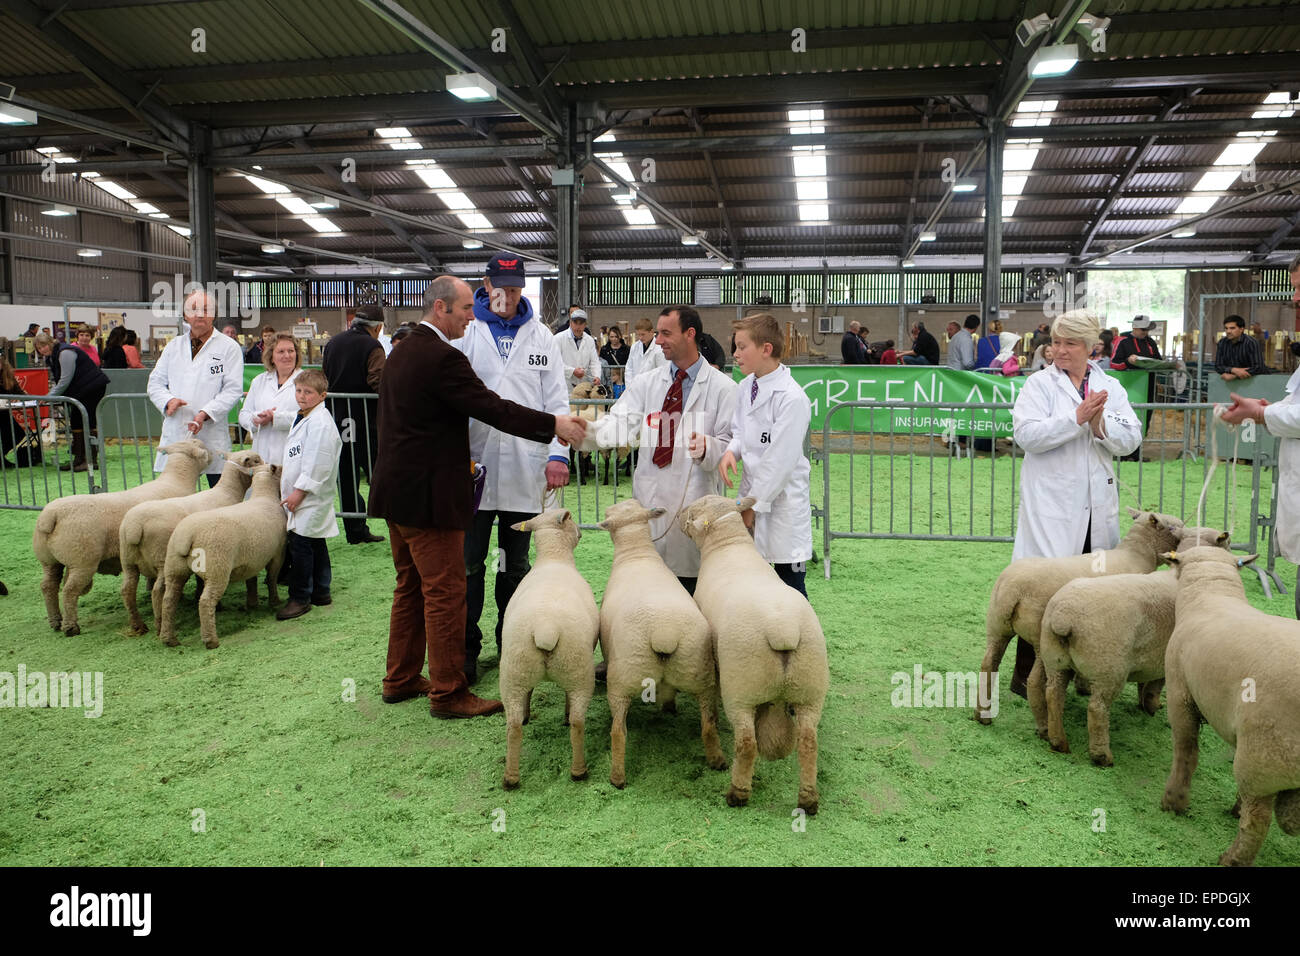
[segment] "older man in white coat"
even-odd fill
[[[469,429],[471,457],[487,469],[483,494],[471,528],[465,536],[464,555],[467,577],[465,674],[470,684],[475,683],[483,637],[479,624],[485,597],[486,562],[495,518],[500,559],[495,565],[496,642],[499,653],[505,608],[529,568],[530,533],[511,528],[545,509],[544,495],[568,483],[568,449],[556,440],[547,445],[515,437],[471,418]],[[522,294],[526,276],[523,260],[511,254],[497,254],[489,261],[482,287],[474,295],[474,316],[463,337],[453,340],[452,346],[462,351],[483,383],[501,397],[527,407],[557,415],[569,414],[568,395],[560,351],[551,332],[534,314],[530,302]]]
[[[1270,434],[1279,438],[1277,476],[1279,491],[1274,537],[1279,553],[1289,561],[1300,565],[1300,367],[1291,376],[1285,387],[1286,397],[1277,403],[1269,404],[1265,400],[1248,398],[1232,393],[1233,404],[1223,413],[1223,421],[1233,424],[1239,424],[1248,420],[1262,425]],[[1293,291],[1293,300],[1300,308],[1300,254],[1290,262],[1289,275]],[[1300,568],[1298,568],[1295,602],[1296,617],[1300,620]]]
[[[186,298],[183,312],[190,328],[187,334],[173,338],[163,351],[149,377],[147,390],[150,400],[164,415],[160,446],[189,438],[199,438],[214,454],[207,475],[209,486],[214,486],[224,466],[222,455],[231,449],[228,414],[243,396],[243,353],[237,341],[224,335],[213,334],[217,305],[215,299],[205,292],[197,291]],[[167,456],[159,452],[154,465],[155,473],[163,469]]]
[[[1119,542],[1119,507],[1112,458],[1132,453],[1141,444],[1142,424],[1131,406],[1123,386],[1087,358],[1100,336],[1100,322],[1094,314],[1080,309],[1060,315],[1052,325],[1053,364],[1025,380],[1012,411],[1014,441],[1024,450],[1017,530],[1012,558],[1059,557],[1112,548]],[[1023,697],[1035,656],[1032,646],[1020,639],[1011,690]]]
[[[586,332],[588,317],[584,310],[578,309],[570,314],[569,327],[554,334],[554,340],[560,352],[567,386],[570,391],[581,382],[600,382],[600,364],[595,339]]]
[[[668,364],[636,375],[606,416],[589,429],[583,451],[636,443],[639,434],[640,453],[633,477],[633,494],[644,506],[665,508],[665,514],[651,521],[651,532],[658,552],[689,592],[693,593],[700,562],[698,547],[679,529],[678,511],[701,496],[721,493],[722,483],[716,469],[730,441],[737,386],[731,378],[708,364],[698,350],[695,339],[703,332],[700,318],[695,309],[685,305],[665,307],[658,320],[658,340]]]

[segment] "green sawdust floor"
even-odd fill
[[[292,622],[277,623],[266,609],[244,612],[241,588],[231,591],[218,618],[221,647],[202,648],[193,601],[182,604],[179,648],[125,634],[117,578],[100,577],[81,605],[82,635],[63,638],[46,625],[30,538],[36,513],[0,511],[0,577],[11,591],[1,602],[0,671],[102,671],[106,701],[98,720],[66,709],[0,709],[5,745],[0,755],[0,865],[285,864],[588,864],[1209,865],[1227,848],[1236,830],[1229,749],[1206,727],[1188,817],[1177,818],[1158,809],[1171,758],[1165,711],[1152,718],[1139,712],[1131,686],[1111,716],[1116,767],[1099,769],[1087,762],[1085,702],[1071,694],[1065,716],[1074,754],[1056,755],[1035,736],[1027,703],[1003,690],[1000,717],[988,728],[972,722],[966,709],[891,707],[895,672],[975,670],[984,650],[983,618],[991,583],[1010,557],[1010,545],[905,541],[837,541],[831,583],[811,564],[807,587],[827,635],[832,681],[820,730],[821,812],[796,831],[797,761],[759,762],[751,805],[734,810],[723,803],[729,776],[704,766],[695,700],[682,696],[676,717],[636,703],[629,720],[628,786],[620,792],[608,784],[608,706],[598,695],[588,714],[589,780],[571,783],[562,696],[552,684],[539,687],[523,741],[522,790],[503,792],[504,718],[435,722],[420,699],[389,706],[379,700],[393,574],[386,544],[351,546],[333,538],[334,604]],[[970,463],[953,462],[954,504],[948,511],[946,462],[936,462],[939,514],[988,523],[988,461],[976,460],[975,520],[970,517]],[[579,566],[600,597],[613,551],[604,532],[588,531],[578,549]],[[1300,844],[1273,828],[1259,856],[1259,865],[1300,865]],[[1253,575],[1244,578],[1253,604],[1281,616],[1291,615],[1291,595],[1266,602]],[[496,694],[497,673],[491,647],[482,659],[478,693]],[[866,519],[864,461],[855,465],[856,507]],[[847,464],[835,461],[836,491],[847,484]],[[999,478],[997,500],[1009,511],[1009,486]],[[496,618],[490,596],[482,627],[489,634]],[[1238,508],[1237,524],[1247,527],[1248,493]],[[1294,567],[1278,564],[1283,580],[1294,581]],[[723,748],[731,755],[731,733],[724,721]],[[887,499],[877,458],[878,499]],[[585,519],[590,521],[591,486],[585,487]]]

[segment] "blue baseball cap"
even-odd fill
[[[523,259],[519,255],[508,253],[497,253],[488,261],[486,275],[494,287],[506,287],[523,288],[525,284],[525,268]]]

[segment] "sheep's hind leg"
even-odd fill
[[[1014,634],[1002,634],[989,630],[987,636],[986,653],[981,664],[979,678],[981,687],[993,688],[997,686],[1000,663]],[[981,702],[977,700],[973,718],[982,724],[988,725],[992,723],[993,717],[987,713],[987,707],[981,707]]]
[[[43,565],[43,573],[40,587],[45,601],[48,622],[53,630],[62,631],[62,617],[59,605],[59,590],[65,569],[62,564]]]
[[[571,779],[578,782],[587,778],[588,771],[585,755],[585,717],[591,694],[587,692],[566,692],[566,700],[572,752],[571,769]]]
[[[220,600],[228,585],[229,581],[220,581],[210,577],[205,583],[204,591],[199,600],[199,616],[202,641],[207,649],[214,649],[219,646],[219,641],[215,621],[215,615]]]
[[[1065,696],[1073,671],[1068,670],[1052,670],[1046,674],[1045,694],[1047,710],[1048,739],[1053,751],[1066,754],[1071,753],[1064,727],[1063,714]]]
[[[795,719],[798,735],[797,749],[800,768],[800,782],[797,806],[810,816],[817,813],[819,805],[819,796],[817,786],[817,761],[818,755],[817,726],[820,714],[819,708],[804,706],[796,706]]]
[[[734,807],[745,806],[748,802],[751,793],[753,772],[757,751],[755,724],[755,711],[754,707],[735,708],[727,707],[726,713],[733,727],[735,752],[732,769],[732,782],[726,797],[727,804]]]
[[[155,632],[162,634],[163,605],[166,592],[166,578],[160,573],[151,583],[150,595],[153,612]]]
[[[1088,705],[1089,754],[1092,762],[1098,766],[1106,767],[1114,765],[1113,756],[1110,745],[1109,722],[1111,707],[1115,698],[1124,685],[1122,675],[1118,680],[1118,687],[1114,681],[1099,679],[1093,686]]]
[[[528,700],[531,695],[530,691],[521,699],[513,694],[505,695],[504,705],[507,727],[507,744],[506,767],[503,779],[503,787],[508,790],[517,789],[520,784],[520,755],[522,739],[522,724],[526,721],[528,710]]]
[[[707,764],[712,769],[721,771],[727,769],[727,762],[721,746],[718,729],[718,701],[716,688],[710,688],[698,696],[700,710],[701,734]]]
[[[1219,859],[1220,866],[1248,866],[1252,864],[1267,834],[1272,818],[1275,799],[1276,795],[1258,796],[1242,794],[1241,817],[1237,835],[1232,845]]]
[[[1171,686],[1167,701],[1173,744],[1173,760],[1161,803],[1161,808],[1178,814],[1186,814],[1188,806],[1190,781],[1198,761],[1200,714],[1184,688]]]
[[[175,620],[181,596],[186,580],[187,575],[183,577],[173,577],[165,579],[165,591],[162,603],[162,613],[161,624],[158,631],[160,639],[166,646],[178,646],[179,642],[176,636]]]
[[[143,635],[149,630],[140,615],[138,604],[138,595],[139,573],[138,568],[132,566],[123,568],[122,582],[120,593],[129,618],[129,632],[134,635]]]
[[[610,783],[618,789],[622,789],[626,785],[625,764],[626,736],[626,719],[630,701],[621,694],[611,693],[608,698],[611,720],[611,762]]]
[[[94,569],[88,570],[75,568],[69,569],[63,590],[63,631],[66,636],[78,636],[81,632],[78,620],[78,604],[79,598],[90,591],[93,583]]]

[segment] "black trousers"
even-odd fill
[[[377,456],[378,425],[367,417],[372,404],[358,399],[338,399],[332,406],[333,417],[343,439],[338,472],[341,511],[365,514],[368,506],[359,491],[360,477],[363,471],[368,481],[372,478],[373,466]],[[343,518],[343,523],[347,539],[352,541],[368,532],[365,518]]]
[[[465,537],[464,554],[467,581],[465,645],[467,662],[476,661],[482,648],[483,637],[479,624],[485,600],[485,582],[494,518],[498,524],[497,536],[498,550],[492,564],[495,571],[494,595],[498,612],[495,633],[495,639],[499,652],[505,610],[517,587],[529,570],[528,555],[531,533],[512,530],[511,526],[531,518],[535,514],[500,511],[478,511]]]
[[[788,563],[784,564],[777,563],[772,566],[780,579],[786,584],[800,593],[807,599],[805,584],[806,571],[804,563],[800,562],[797,566],[800,570],[794,570],[796,565]]]

